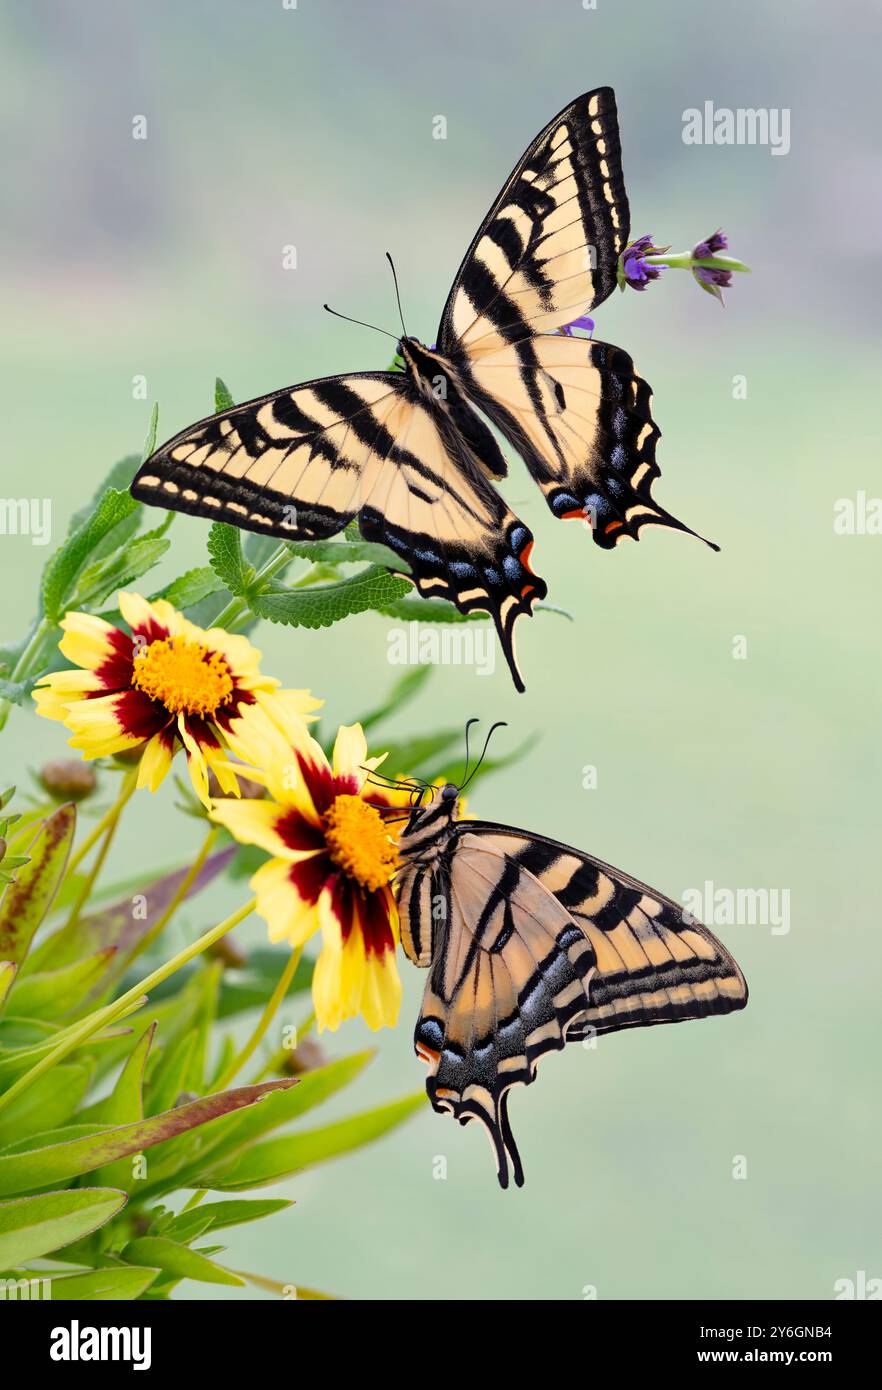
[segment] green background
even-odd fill
[[[500,657],[494,676],[441,668],[395,729],[396,737],[480,717],[509,720],[497,751],[536,731],[542,738],[525,760],[479,786],[469,809],[574,842],[677,897],[692,886],[790,889],[790,931],[720,926],[752,987],[748,1011],[728,1019],[615,1035],[551,1058],[511,1106],[528,1178],[524,1191],[499,1192],[483,1135],[427,1111],[382,1144],[284,1186],[298,1205],[278,1218],[230,1233],[231,1264],[350,1297],[580,1299],[587,1285],[603,1297],[832,1297],[835,1279],[882,1275],[878,1214],[879,752],[879,536],[834,534],[835,500],[878,491],[877,251],[872,241],[879,21],[865,2],[714,5],[515,0],[381,2],[133,3],[6,5],[5,152],[3,494],[52,498],[56,539],[114,458],[141,448],[150,402],[133,399],[132,378],[142,373],[161,410],[161,439],[209,410],[216,372],[240,399],[321,373],[385,366],[390,343],[323,314],[322,302],[393,329],[397,318],[384,251],[396,256],[409,330],[430,342],[454,271],[491,198],[531,136],[573,95],[605,82],[616,87],[633,232],[686,248],[721,224],[754,274],[738,277],[724,312],[683,273],[599,308],[596,335],[627,347],[652,385],[661,429],[659,500],[723,548],[718,556],[687,538],[655,530],[607,555],[578,527],[557,526],[517,461],[506,494],[537,535],[534,563],[574,622],[546,612],[519,628],[527,695],[515,695]],[[329,721],[354,719],[389,687],[388,620],[372,614],[315,634],[263,626],[264,669],[326,697]],[[682,112],[709,99],[718,106],[791,108],[791,152],[682,144]],[[118,876],[174,862],[199,827],[172,814],[172,787],[136,799],[113,857]],[[410,1037],[423,981],[405,961],[405,1008],[362,1082],[327,1108],[341,1112],[421,1085]],[[3,636],[23,631],[46,552],[23,537],[1,538]],[[6,783],[62,750],[62,731],[15,710],[2,745]],[[173,528],[175,566],[203,562],[205,523],[182,517]],[[180,919],[176,942],[233,905],[229,888]],[[367,1032],[352,1024],[325,1041],[332,1056],[362,1045]],[[282,270],[284,245],[297,245],[298,270]],[[148,139],[132,140],[133,116],[146,115]],[[598,789],[582,790],[585,765],[597,766]],[[437,114],[448,118],[448,139],[431,138]],[[747,1180],[732,1179],[735,1155],[747,1158]],[[732,659],[735,637],[747,638],[747,660]],[[746,377],[747,399],[733,399],[733,377]],[[432,1177],[437,1155],[447,1157],[447,1180]],[[253,918],[242,939],[258,942],[263,927]]]

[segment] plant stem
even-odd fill
[[[32,636],[19,658],[9,677],[10,681],[22,681],[31,673],[30,668],[35,657],[39,652],[48,634],[54,625],[47,617],[43,617],[38,624]],[[0,729],[4,728],[11,708],[11,702],[3,699],[0,703]]]
[[[55,1047],[0,1096],[0,1112],[55,1064],[95,1033],[133,1010],[133,1006],[153,989],[229,932],[253,911],[256,900],[252,899],[148,975],[110,1004],[95,1011],[86,1018],[64,1031]]]
[[[748,272],[749,268],[737,259],[723,256],[711,256],[698,259],[694,258],[691,252],[650,255],[643,258],[648,265],[655,265],[674,269],[700,267],[715,268],[741,272]]]
[[[219,827],[211,826],[193,863],[181,881],[165,910],[140,940],[126,962],[128,966],[151,946],[165,928],[179,906],[185,898],[201,870],[220,833]]]
[[[286,543],[282,543],[257,573],[253,582],[255,586],[273,577],[287,566],[294,558],[288,548]],[[229,630],[251,610],[246,598],[234,596],[211,625]]]
[[[135,789],[137,777],[137,769],[133,769],[124,777],[116,800],[100,819],[82,844],[68,862],[66,875],[72,875],[88,852],[107,829],[111,821],[115,821]]]
[[[103,842],[92,866],[78,892],[68,920],[63,930],[63,937],[68,936],[77,925],[82,909],[88,898],[108,854],[122,811],[136,789],[137,779],[137,768],[133,768],[126,774],[116,801],[105,818],[106,824],[102,826],[104,837]],[[90,839],[93,844],[96,838],[94,834]],[[82,853],[75,862],[80,862]]]
[[[293,950],[254,1031],[246,1044],[233,1060],[216,1084],[216,1090],[223,1091],[238,1074],[254,1053],[265,1035],[279,1007],[286,995],[296,972],[302,953],[302,945]]]

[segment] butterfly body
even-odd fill
[[[427,1089],[433,1107],[465,1123],[479,1119],[490,1137],[501,1186],[523,1182],[523,1172],[507,1115],[508,1092],[513,1085],[533,1083],[540,1058],[568,1043],[627,1028],[677,1022],[742,1009],[748,1000],[743,974],[724,946],[676,903],[624,873],[567,845],[505,825],[459,819],[458,788],[449,784],[413,810],[397,845],[402,865],[396,886],[403,951],[414,964],[429,971],[414,1043],[416,1054],[428,1066]]]
[[[433,349],[406,335],[398,343],[405,370],[352,373],[284,388],[195,423],[161,446],[143,465],[131,488],[140,500],[293,540],[327,538],[356,519],[363,535],[394,550],[422,596],[446,599],[464,612],[491,615],[518,691],[524,689],[513,647],[516,622],[547,594],[545,582],[531,569],[532,534],[492,484],[506,475],[506,463],[491,425],[522,458],[556,518],[583,520],[600,548],[609,549],[649,524],[690,531],[652,499],[658,429],[651,416],[651,393],[626,352],[599,341],[568,337],[559,331],[611,295],[630,227],[613,90],[601,87],[568,103],[531,142],[503,186],[472,241],[448,295]]]

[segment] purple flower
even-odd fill
[[[699,260],[711,257],[728,248],[728,239],[720,228],[709,237],[695,246],[693,252],[694,259]]]
[[[595,323],[593,319],[586,315],[577,318],[568,324],[563,326],[559,331],[564,335],[572,337],[575,336],[573,330],[576,329],[586,331],[590,337],[593,334]]]
[[[619,282],[622,287],[627,284],[635,290],[644,291],[650,281],[657,279],[663,266],[647,265],[645,257],[649,255],[664,254],[669,248],[656,247],[653,243],[651,235],[644,235],[626,247],[620,259]]]

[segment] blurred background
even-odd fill
[[[753,274],[738,277],[724,309],[675,271],[643,294],[615,295],[596,312],[596,336],[627,347],[656,393],[662,504],[723,547],[719,556],[685,537],[648,529],[641,544],[602,554],[579,527],[558,527],[517,461],[506,494],[536,534],[534,563],[573,620],[544,612],[518,629],[528,693],[516,696],[500,657],[494,676],[440,667],[395,736],[481,718],[508,720],[496,752],[538,733],[530,756],[479,786],[469,809],[571,841],[678,897],[702,886],[790,891],[789,932],[762,925],[719,925],[751,984],[749,1009],[734,1017],[612,1036],[545,1061],[537,1085],[514,1092],[511,1111],[528,1177],[524,1191],[500,1192],[482,1133],[426,1111],[381,1144],[283,1186],[298,1205],[271,1221],[229,1232],[230,1263],[353,1298],[493,1299],[832,1297],[835,1279],[882,1275],[878,1206],[880,675],[878,601],[882,536],[834,532],[837,500],[881,495],[878,437],[878,78],[879,11],[868,2],[737,5],[561,0],[390,0],[121,2],[4,5],[3,471],[3,496],[52,498],[55,540],[116,458],[141,449],[152,400],[160,402],[160,440],[211,410],[216,373],[239,400],[319,374],[387,365],[390,343],[323,313],[322,302],[394,330],[397,318],[384,251],[395,256],[410,331],[431,342],[451,279],[482,215],[527,142],[575,94],[604,83],[616,88],[633,231],[685,249],[721,225]],[[388,620],[372,614],[315,634],[263,625],[264,669],[326,697],[329,722],[356,719],[401,672],[387,663]],[[708,100],[720,107],[790,109],[790,148],[684,145],[683,112]],[[114,853],[121,874],[179,859],[182,833],[171,786],[136,799]],[[404,960],[405,1008],[357,1090],[364,1107],[422,1084],[410,1039],[423,981]],[[21,535],[0,537],[2,637],[17,638],[31,617],[45,550]],[[63,732],[15,709],[4,744],[4,784],[63,751]],[[175,523],[174,568],[204,562],[205,523],[184,517]],[[324,1040],[332,1056],[356,1049],[369,1034],[353,1024]],[[208,897],[177,928],[188,933],[215,920]],[[447,1158],[447,1180],[432,1177],[437,1155]],[[447,139],[432,138],[437,115],[447,118]],[[242,939],[263,938],[255,918]]]

